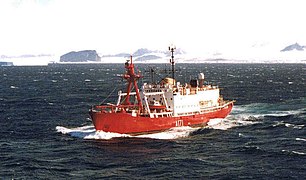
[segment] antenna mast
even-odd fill
[[[176,48],[175,46],[171,45],[170,47],[169,45],[169,50],[171,53],[171,57],[170,62],[172,66],[172,78],[175,79],[175,75],[174,62],[175,64],[174,59],[174,52]]]

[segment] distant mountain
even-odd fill
[[[68,53],[61,56],[60,57],[60,62],[99,62],[101,61],[101,57],[97,54],[96,50],[82,50],[84,51],[79,51],[77,52],[73,51]]]
[[[306,48],[306,46],[302,46],[297,43],[290,45],[281,50],[281,52],[291,51],[294,50],[300,51],[304,51],[304,48]]]
[[[30,54],[23,54],[25,55],[14,56],[10,56],[2,55],[1,54],[0,59],[5,59],[20,58],[28,58],[43,57],[50,57],[53,55],[47,54],[40,54],[36,55]]]
[[[102,55],[102,58],[107,57],[122,57],[123,58],[130,57],[130,54],[128,53],[121,53],[112,55],[110,54],[106,55]]]
[[[138,62],[152,60],[159,59],[162,57],[155,55],[145,55],[140,57],[139,57],[135,59],[135,62]]]
[[[139,49],[131,55],[134,57],[137,57],[142,56],[146,54],[153,53],[154,51],[144,48],[141,48]]]
[[[123,57],[127,58],[132,55],[136,62],[142,62],[147,61],[160,59],[168,57],[171,55],[169,51],[152,50],[145,48],[139,48],[141,49],[137,49],[134,53],[130,54],[128,53],[121,53],[113,55],[103,55],[102,58],[115,57]],[[184,52],[183,50],[178,48],[178,49],[175,50],[174,54],[177,55],[185,54],[185,50]]]
[[[0,66],[13,66],[13,62],[4,62],[0,61]]]

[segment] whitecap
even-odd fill
[[[14,86],[10,86],[11,89],[18,89],[18,87]]]
[[[292,153],[300,155],[305,155],[306,153],[296,151],[292,151]]]
[[[56,80],[50,80],[54,83],[56,83],[58,81]]]
[[[241,133],[239,133],[238,136],[241,137],[247,137],[247,136]]]
[[[291,153],[301,155],[305,155],[306,153],[301,152],[297,151],[281,150],[283,151],[281,152]]]
[[[306,139],[304,138],[296,138],[297,141],[306,141]]]
[[[285,126],[289,128],[300,129],[301,129],[305,126],[303,125],[298,125],[287,123],[285,123]]]
[[[90,82],[92,80],[89,79],[85,79],[85,82]]]

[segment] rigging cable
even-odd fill
[[[100,104],[102,105],[113,93],[117,88],[117,85],[111,92]]]

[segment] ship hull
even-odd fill
[[[95,128],[97,131],[112,132],[124,134],[147,134],[166,130],[174,127],[187,126],[206,126],[210,119],[219,118],[224,118],[231,112],[233,105],[233,101],[223,106],[202,113],[183,116],[167,117],[158,117],[152,118],[147,116],[133,115],[131,113],[123,112],[112,113],[100,111],[96,111],[90,110],[90,115]]]

